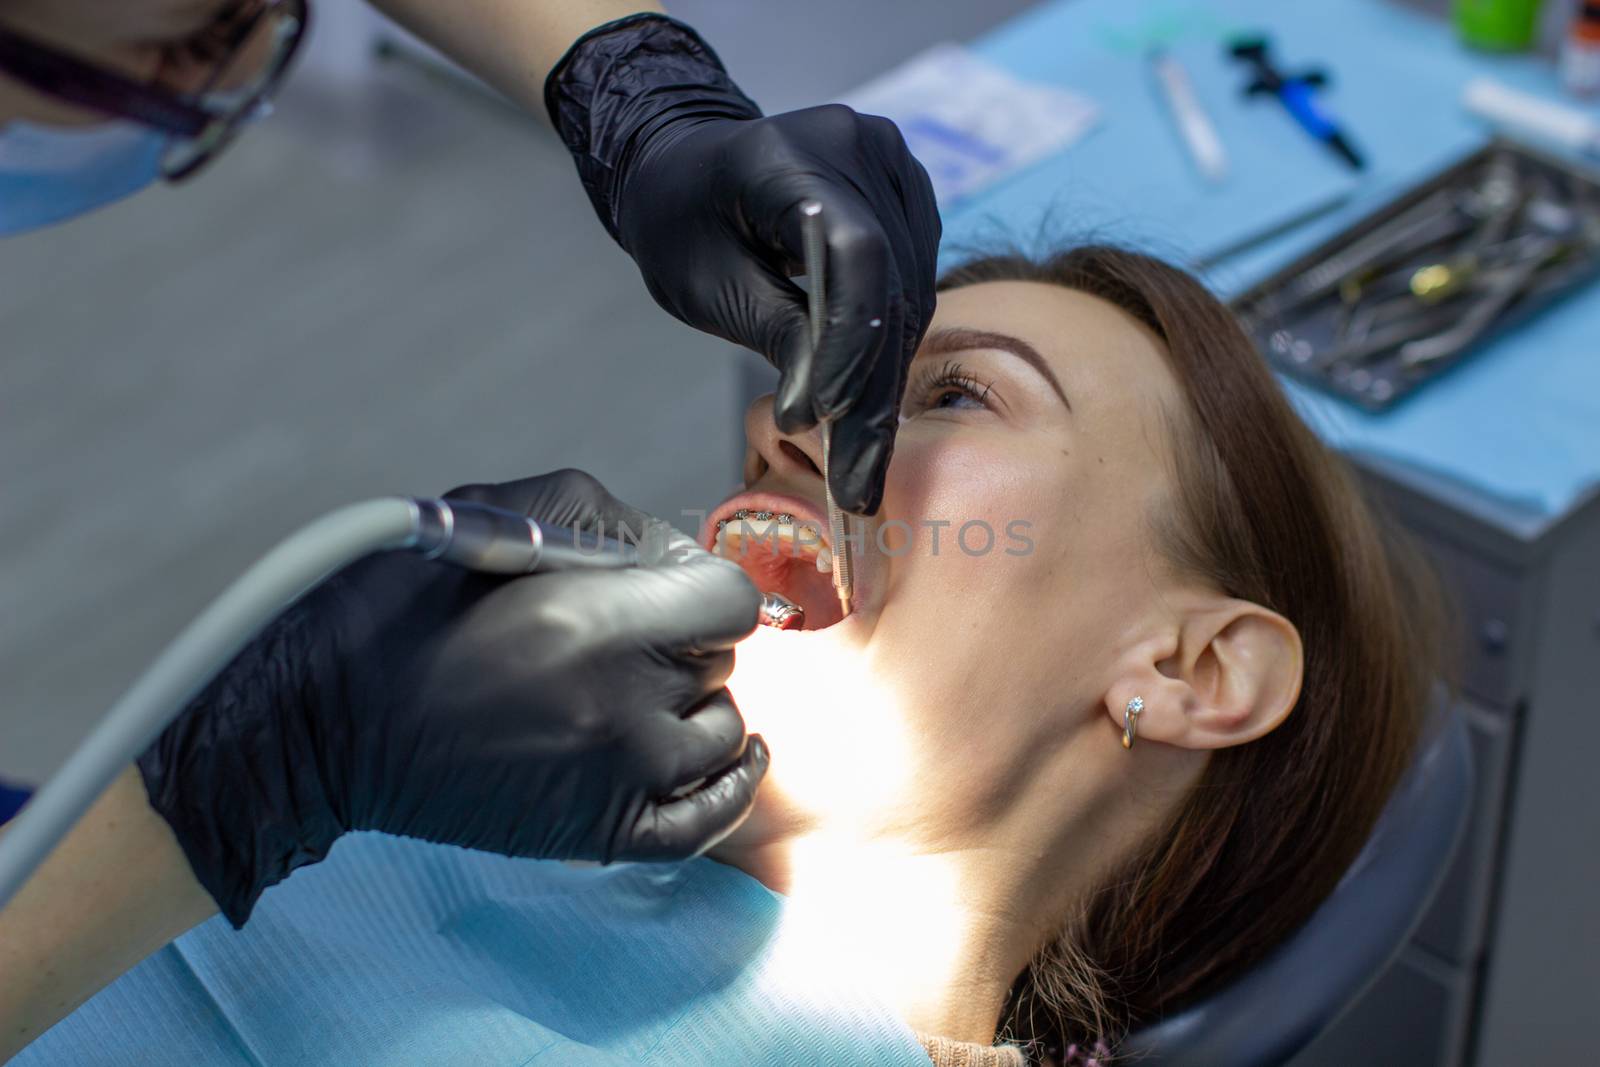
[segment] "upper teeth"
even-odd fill
[[[738,556],[744,540],[756,542],[764,541],[775,548],[784,547],[797,557],[814,556],[817,570],[822,573],[832,573],[832,558],[824,532],[818,524],[810,522],[797,522],[792,514],[739,508],[728,517],[716,522],[717,533],[714,552],[729,559]]]

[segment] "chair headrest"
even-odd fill
[[[1416,928],[1448,868],[1465,825],[1473,788],[1474,771],[1467,724],[1460,713],[1440,706],[1431,717],[1416,759],[1395,790],[1367,843],[1333,892],[1300,930],[1242,978],[1206,1000],[1130,1035],[1119,1051],[1148,1067],[1271,1067],[1285,1062],[1326,1028],[1384,971]]]

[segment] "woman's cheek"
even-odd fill
[[[1061,508],[1060,471],[1044,471],[1039,456],[1011,441],[974,433],[931,447],[921,440],[896,453],[879,521],[873,524],[872,571],[883,576],[890,597],[907,599],[929,609],[948,601],[975,606],[992,597],[1012,597],[1018,583],[1027,584],[1031,558],[1050,528],[1049,514]],[[932,616],[948,616],[948,611],[931,611]]]
[[[970,555],[985,555],[983,547],[991,532],[997,548],[1015,543],[1007,531],[1040,526],[1043,508],[1053,507],[1051,487],[1059,473],[1043,471],[1037,458],[1018,448],[1018,441],[974,433],[936,444],[919,440],[897,450],[887,483],[882,514],[882,540],[893,543],[904,542],[908,525],[914,537],[915,555],[965,550]]]

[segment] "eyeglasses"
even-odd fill
[[[309,19],[308,0],[250,0],[231,6],[219,20],[168,56],[154,82],[148,84],[103,68],[0,28],[0,70],[34,89],[68,103],[114,117],[130,120],[171,135],[162,162],[162,174],[172,183],[191,177],[220,154],[248,123],[270,112],[270,105],[304,38]]]

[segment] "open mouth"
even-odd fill
[[[708,550],[739,563],[761,591],[779,595],[804,610],[802,630],[823,630],[841,621],[844,616],[833,585],[831,548],[827,536],[827,525],[810,506],[796,499],[765,494],[742,494],[727,501],[709,516],[705,538]]]

